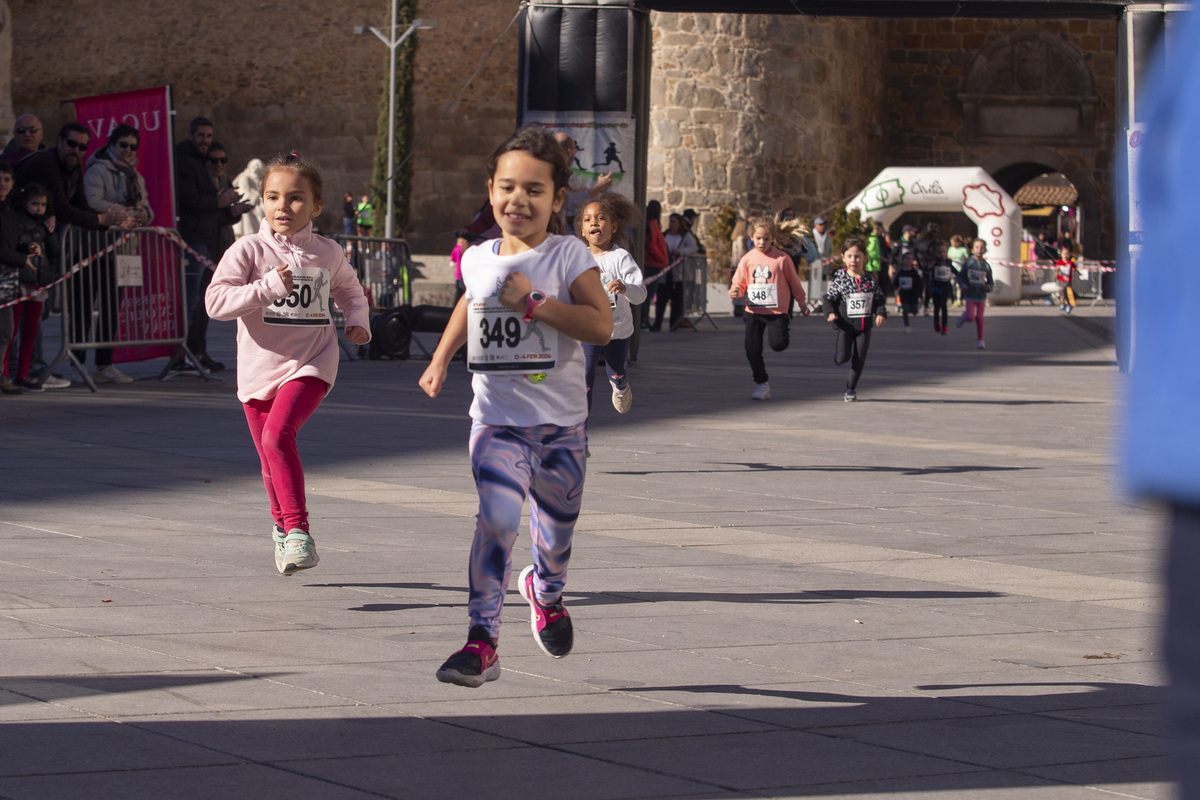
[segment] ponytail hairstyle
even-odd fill
[[[599,204],[603,213],[615,228],[612,239],[614,244],[627,250],[630,248],[629,229],[637,222],[638,213],[636,207],[626,198],[618,193],[606,191],[597,197],[585,203],[583,207],[576,217],[575,225],[577,237],[586,240],[583,231],[583,222],[584,212],[589,205]]]
[[[323,189],[323,183],[319,169],[315,162],[294,151],[286,155],[278,155],[271,159],[263,168],[259,176],[259,185],[264,188],[267,177],[274,171],[289,170],[306,179],[310,185],[316,205],[323,205],[322,193]]]
[[[774,217],[762,215],[753,218],[747,229],[752,238],[757,229],[766,228],[774,245],[782,249],[787,247],[794,248],[800,245],[804,237],[810,235],[811,229],[801,219],[788,215],[785,210]]]
[[[534,125],[527,125],[518,129],[493,152],[486,163],[489,180],[494,178],[500,157],[509,152],[523,151],[551,166],[552,176],[555,195],[567,188],[572,175],[564,148],[547,129]],[[564,232],[560,214],[551,214],[547,230],[552,234],[560,234]]]

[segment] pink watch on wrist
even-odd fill
[[[525,322],[531,322],[536,309],[544,304],[547,299],[545,294],[538,290],[531,290],[528,295],[525,313],[523,318]]]

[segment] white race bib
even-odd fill
[[[981,269],[968,269],[968,283],[975,286],[982,285],[986,285],[987,281],[987,274],[985,270]]]
[[[769,307],[774,308],[778,306],[778,288],[776,284],[749,284],[746,291],[747,305],[755,307]]]
[[[952,277],[952,270],[951,266],[941,265],[934,268],[934,279],[940,282],[950,281]]]
[[[263,322],[275,325],[327,325],[331,323],[329,304],[329,270],[316,267],[292,267],[293,290],[288,297],[275,301],[263,309]]]
[[[911,290],[913,285],[913,281],[911,277],[901,277],[898,279],[899,283],[899,288],[902,290]]]
[[[858,292],[845,295],[847,317],[855,319],[860,319],[869,315],[872,307],[873,293]]]
[[[501,305],[497,297],[468,298],[468,370],[475,372],[510,372],[536,374],[546,372],[554,368],[557,358],[558,332],[535,321],[526,323],[521,313],[513,311]]]

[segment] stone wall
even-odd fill
[[[250,159],[293,149],[315,157],[321,164],[326,187],[326,211],[318,221],[325,230],[340,230],[341,193],[348,190],[360,195],[370,183],[380,99],[387,68],[387,49],[373,34],[354,35],[354,25],[387,26],[390,4],[385,0],[291,0],[284,14],[276,3],[208,0],[187,17],[168,14],[152,0],[130,0],[113,13],[100,13],[90,0],[11,0],[14,39],[13,104],[17,114],[32,111],[43,120],[51,144],[59,125],[74,119],[72,105],[59,102],[71,98],[171,84],[177,113],[174,125],[176,141],[186,137],[189,119],[201,114],[215,121],[217,137],[229,148],[231,177]],[[473,212],[487,152],[512,129],[515,113],[516,30],[514,26],[477,83],[473,85],[416,158],[413,211],[414,246],[449,250],[453,229]],[[421,3],[420,14],[439,19],[439,28],[418,34],[416,131],[420,136],[470,74],[519,7],[516,0],[430,0]]]
[[[1113,144],[1115,140],[1117,25],[1116,20],[993,20],[989,19],[915,20],[907,19],[888,22],[887,121],[888,149],[892,165],[980,165],[1005,184],[1002,174],[1018,165],[1044,165],[1047,171],[1063,171],[1078,190],[1084,211],[1085,253],[1095,257],[1111,257],[1115,244],[1111,205]],[[1005,126],[1019,135],[998,135],[965,126],[964,102],[975,103],[973,88],[980,88],[1010,106],[997,107],[990,126]],[[1092,95],[1095,105],[1080,112],[1077,127],[1062,126],[1061,113],[1050,115],[1038,96],[1050,97],[1053,112],[1069,111]],[[1011,56],[1016,68],[1000,73],[986,61],[1004,61],[999,55]],[[996,53],[996,47],[1012,46],[1014,53]]]
[[[743,215],[791,206],[801,215],[812,216],[824,211],[863,184],[886,164],[881,97],[884,93],[886,21],[874,20],[753,15],[655,14],[651,17],[654,37],[648,196],[660,200],[669,213],[689,207],[701,212],[701,231],[721,205],[733,205]]]
[[[994,173],[1018,165],[1043,165],[1066,173],[1079,189],[1091,232],[1110,250],[1112,241],[1108,204],[1115,103],[1116,22],[1091,20],[905,20],[654,13],[648,194],[671,212],[689,207],[702,211],[701,230],[719,207],[731,203],[743,214],[791,206],[808,217],[843,201],[886,164],[979,164]],[[12,110],[39,114],[50,138],[72,114],[69,98],[168,84],[174,87],[177,141],[194,115],[209,116],[230,152],[232,174],[250,159],[294,148],[318,158],[325,171],[328,210],[319,221],[326,230],[340,229],[340,194],[347,189],[360,195],[369,183],[388,50],[371,34],[355,36],[353,26],[387,24],[388,0],[292,0],[285,13],[266,1],[210,0],[189,17],[168,16],[151,0],[128,0],[118,13],[99,14],[89,0],[9,0],[13,45]],[[485,159],[515,123],[517,32],[515,25],[504,35],[487,65],[414,157],[411,242],[416,252],[449,252],[454,229],[468,221],[485,198]],[[1075,56],[1092,81],[1091,131],[1059,141],[999,141],[963,124],[969,74],[991,43],[1023,31],[1056,38]],[[415,135],[424,135],[516,15],[519,0],[421,0],[419,15],[438,18],[438,28],[420,33],[416,65]],[[987,68],[975,82],[996,81]]]
[[[518,25],[512,25],[480,73],[415,156],[411,210],[412,228],[409,239],[417,252],[449,252],[454,246],[454,230],[469,222],[486,198],[486,159],[513,130],[516,122]],[[425,0],[420,7],[422,16],[437,16],[438,28],[425,34],[417,59],[415,102],[415,138],[426,132],[471,75],[516,14],[520,4],[514,0]]]

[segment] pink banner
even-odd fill
[[[154,215],[152,225],[175,228],[175,207],[170,87],[157,88],[75,99],[76,118],[91,134],[85,161],[97,150],[106,146],[112,130],[119,124],[129,124],[139,131],[138,170],[145,180],[149,203]],[[165,249],[149,246],[151,237],[141,236],[143,286],[120,289],[119,325],[118,340],[129,341],[177,338],[182,336],[181,316],[184,299],[178,277],[178,254],[173,247]],[[125,362],[173,355],[178,347],[172,346],[144,346],[116,349],[114,361]]]

